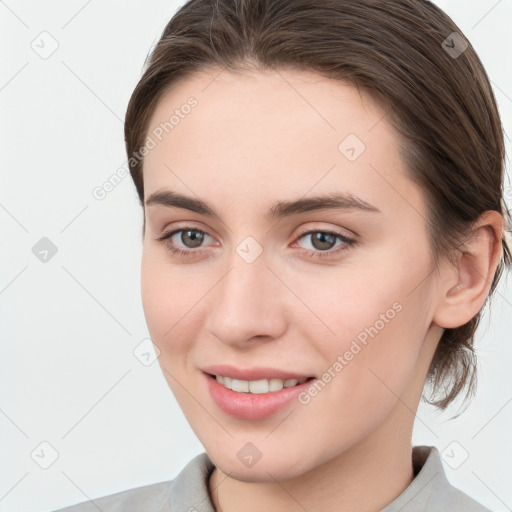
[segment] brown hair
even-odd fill
[[[438,6],[424,0],[191,0],[181,7],[168,23],[146,62],[147,66],[130,99],[125,119],[125,140],[130,170],[141,204],[144,200],[142,157],[134,158],[145,145],[149,122],[160,99],[172,86],[197,72],[217,68],[232,72],[287,68],[309,71],[337,80],[349,80],[385,108],[387,119],[402,137],[401,153],[409,176],[424,191],[428,206],[427,228],[435,270],[442,256],[450,259],[483,211],[494,210],[505,216],[507,226],[502,236],[502,255],[484,305],[493,294],[505,266],[511,264],[511,253],[506,237],[511,216],[502,199],[505,158],[503,130],[494,95],[487,75],[474,49],[451,19]],[[425,400],[443,410],[467,387],[466,399],[475,392],[476,380],[476,359],[473,346],[475,332],[480,320],[481,311],[467,323],[457,328],[444,330],[426,378],[432,387],[432,400]]]

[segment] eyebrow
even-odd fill
[[[349,193],[331,193],[333,194],[321,195],[293,200],[278,201],[272,205],[265,217],[269,220],[287,217],[312,211],[329,209],[352,210],[357,210],[382,213],[378,208],[359,197]],[[161,190],[150,195],[145,203],[147,206],[154,205],[186,209],[206,216],[220,218],[218,214],[213,208],[203,201],[199,199],[183,195],[171,190]]]

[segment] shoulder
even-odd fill
[[[491,512],[491,511],[462,491],[451,484],[446,475],[439,451],[435,446],[413,446],[412,458],[415,476],[412,482],[402,494],[380,512],[437,512],[441,510],[448,510],[452,512]]]
[[[168,512],[178,512],[187,511],[194,507],[198,510],[213,512],[214,508],[209,496],[208,479],[214,467],[213,463],[204,451],[192,459],[188,463],[174,479],[135,488],[97,498],[90,499],[68,507],[53,511],[54,512]]]
[[[490,510],[460,490],[452,486],[443,489],[443,492],[438,495],[432,500],[431,507],[432,510],[440,510],[448,508],[450,511],[457,512],[492,512]]]
[[[464,510],[464,512],[491,512],[491,510],[481,504],[462,492],[458,490],[458,496],[454,496],[455,503],[460,504],[461,511]]]
[[[106,496],[85,501],[79,503],[53,512],[98,512],[99,509],[103,512],[133,512],[143,510],[148,512],[159,511],[168,501],[170,488],[173,480],[130,489]]]
[[[428,458],[432,465],[431,469],[435,469],[433,485],[434,491],[429,497],[426,511],[449,510],[455,512],[491,512],[490,510],[461,490],[450,483],[447,477],[443,466],[441,460],[440,454],[438,448],[432,448]]]

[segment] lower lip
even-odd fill
[[[248,420],[256,420],[265,418],[289,405],[300,393],[304,391],[313,383],[315,379],[311,379],[301,384],[276,391],[262,394],[258,394],[238,392],[229,389],[217,382],[215,378],[207,374],[204,374],[207,380],[208,389],[212,398],[218,407],[226,413],[237,418]]]

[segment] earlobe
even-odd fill
[[[500,213],[495,211],[486,211],[480,218],[473,228],[472,234],[464,245],[456,268],[447,273],[440,291],[439,301],[432,321],[443,328],[455,328],[465,324],[478,314],[489,292],[498,263],[502,253],[502,246],[501,239],[504,221]]]

